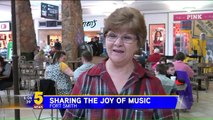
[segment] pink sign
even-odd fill
[[[198,14],[182,14],[174,15],[174,21],[190,20],[209,20],[213,19],[213,13],[202,13]]]

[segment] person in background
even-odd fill
[[[66,56],[65,52],[61,51],[57,51],[54,55],[52,64],[51,64],[46,67],[45,74],[45,79],[50,79],[56,82],[57,88],[57,94],[60,95],[69,95],[71,92],[71,86],[72,86],[70,78],[71,77],[73,76],[73,72],[70,68],[65,62]],[[64,113],[65,109],[60,109],[60,112],[63,117]]]
[[[92,62],[92,56],[90,52],[88,51],[83,51],[81,55],[81,59],[83,64],[74,71],[74,81],[77,81],[78,77],[84,72],[92,68],[94,65]]]
[[[171,76],[176,76],[177,79],[177,75],[175,69],[174,64],[169,62],[170,63],[167,63],[165,64],[166,68],[166,72],[167,72],[166,76],[169,78],[171,78]]]
[[[93,56],[99,56],[99,42],[97,41],[99,41],[98,37],[93,37],[95,38],[92,38],[90,42],[88,44],[92,46],[93,52]]]
[[[56,39],[56,41],[54,45],[54,48],[57,50],[62,50],[62,46],[58,39]]]
[[[95,51],[97,51],[96,47],[94,45],[94,38],[91,38],[91,41],[87,43],[87,44],[91,46],[93,53],[92,51],[93,55],[92,53],[93,57],[95,55]]]
[[[56,47],[51,47],[51,50],[49,52],[50,57],[53,58],[54,54],[58,51],[60,51],[54,48]]]
[[[5,90],[7,88],[12,86],[13,82],[12,66],[8,63],[4,61],[4,58],[0,56],[0,76],[2,77],[0,81],[0,90]]]
[[[167,72],[166,76],[171,79],[172,76],[175,76],[176,78],[176,82],[175,80],[176,84],[177,85],[181,85],[185,83],[185,80],[179,79],[178,80],[177,74],[175,70],[174,64],[169,62],[170,63],[167,63],[165,64],[166,68],[166,72]]]
[[[38,54],[40,50],[40,46],[36,46],[34,53],[34,56]]]
[[[149,56],[150,50],[149,44],[148,40],[146,40],[145,45],[145,51],[147,55],[148,56]]]
[[[101,45],[100,47],[99,41],[99,37],[95,36],[94,39],[94,41],[97,51],[95,51],[95,56],[100,56],[100,55],[102,52]]]
[[[194,72],[191,67],[186,64],[183,62],[185,58],[185,54],[182,52],[178,52],[175,56],[175,60],[177,61],[173,62],[176,72],[177,70],[182,71],[188,72],[187,73],[188,75],[191,79],[194,75]]]
[[[44,49],[43,49],[45,53],[46,54],[44,55],[49,57],[49,53],[51,50],[51,49],[50,45],[46,45]]]
[[[152,69],[155,70],[155,69],[158,64],[166,64],[167,62],[167,58],[165,57],[161,57],[159,61],[160,62],[158,62],[152,66]]]
[[[143,68],[145,68],[146,60],[146,55],[143,51],[139,50],[134,56],[135,59],[141,64]]]
[[[86,72],[83,73],[78,79],[72,91],[72,95],[82,95],[86,94],[99,95],[143,95],[147,94],[154,95],[165,95],[165,92],[163,88],[159,79],[154,76],[150,75],[134,58],[134,54],[144,45],[147,33],[146,28],[144,17],[139,10],[129,7],[123,7],[115,10],[109,17],[105,19],[104,28],[104,32],[103,32],[106,42],[106,48],[109,58],[98,64]],[[67,109],[63,118],[63,120],[80,119],[84,119],[99,120],[103,119],[110,120],[132,120],[136,119],[138,120],[140,119],[135,117],[139,115],[141,119],[151,120],[152,118],[165,120],[166,119],[171,120],[173,117],[171,110],[165,109],[160,109],[150,110],[144,109],[143,111],[139,110],[131,109],[73,109]],[[147,87],[147,90],[143,89]]]
[[[161,84],[162,84],[164,89],[167,94],[168,95],[173,94],[176,89],[175,81],[173,81],[165,75],[167,74],[166,69],[166,68],[165,64],[158,64],[156,67],[155,73],[157,78],[159,78],[161,80]]]
[[[35,61],[37,65],[42,64],[44,63],[42,62],[48,62],[48,59],[46,58],[43,50],[40,50],[38,54],[34,57],[34,61]]]
[[[154,53],[149,56],[148,57],[147,62],[151,62],[152,64],[152,66],[158,62],[160,60],[161,56],[159,53],[160,52],[158,48],[155,48],[154,51]]]

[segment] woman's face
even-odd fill
[[[175,71],[175,67],[169,67],[168,71],[167,69],[167,74],[172,75],[174,75]]]
[[[138,50],[137,41],[138,41],[136,35],[133,34],[127,31],[121,30],[117,31],[109,31],[106,35],[106,49],[110,60],[115,63],[124,63],[124,64],[132,60],[136,51]]]
[[[161,37],[161,33],[159,31],[157,32],[156,33],[155,39],[159,41],[160,41]]]
[[[161,36],[160,32],[157,32],[156,35],[156,37],[161,37]]]
[[[65,62],[66,58],[66,57],[67,56],[63,55],[59,58],[59,62]]]

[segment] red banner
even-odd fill
[[[202,13],[198,14],[182,14],[174,15],[174,21],[190,20],[209,20],[213,19],[213,13]]]

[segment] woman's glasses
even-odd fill
[[[131,44],[135,42],[137,39],[136,35],[130,34],[125,34],[121,36],[113,32],[108,32],[106,36],[106,40],[112,42],[116,42],[114,41],[118,40],[119,37],[123,43]]]

